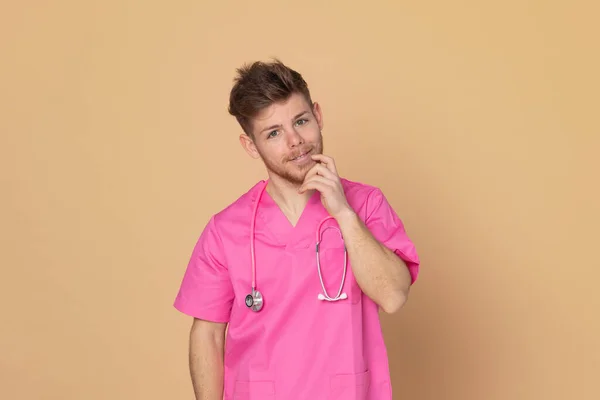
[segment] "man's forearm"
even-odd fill
[[[223,365],[224,349],[224,338],[220,335],[208,335],[204,332],[192,329],[190,334],[189,357],[189,365],[192,382],[196,400],[223,400],[223,383],[224,369]]]
[[[411,282],[411,275],[404,261],[374,238],[372,234],[356,214],[350,211],[337,219],[345,241],[349,257],[352,263],[352,270],[358,284],[363,292],[379,305],[386,313],[393,313],[403,306],[408,296]]]

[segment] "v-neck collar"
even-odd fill
[[[286,247],[286,249],[297,248],[305,248],[313,244],[316,237],[312,233],[316,232],[319,222],[328,215],[327,211],[322,204],[319,191],[315,191],[309,199],[300,216],[295,226],[288,219],[278,205],[265,189],[262,196],[258,209],[262,227],[270,231],[274,240],[280,245]]]

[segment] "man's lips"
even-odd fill
[[[312,150],[307,150],[309,151],[304,152],[296,157],[291,159],[290,161],[298,161],[306,157],[311,151]]]

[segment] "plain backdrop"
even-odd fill
[[[0,398],[10,400],[193,399],[187,364],[187,336],[191,320],[171,307],[194,244],[210,216],[225,207],[265,175],[261,162],[249,159],[238,143],[239,126],[227,113],[228,94],[236,68],[247,62],[277,57],[302,73],[323,110],[325,147],[344,177],[380,186],[402,219],[423,260],[421,274],[404,309],[394,316],[381,316],[390,358],[395,399],[443,400],[595,400],[600,398],[600,315],[598,238],[600,163],[595,158],[599,148],[598,3],[590,1],[380,1],[360,2],[338,1],[60,1],[4,2],[0,12],[0,191]]]

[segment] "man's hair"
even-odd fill
[[[260,111],[274,103],[287,100],[292,94],[297,93],[303,95],[310,106],[313,105],[307,84],[300,73],[286,66],[278,58],[270,62],[257,61],[249,65],[247,64],[237,69],[238,74],[234,80],[234,85],[230,93],[229,106],[228,110],[231,115],[235,116],[245,133],[252,137],[252,120]]]

